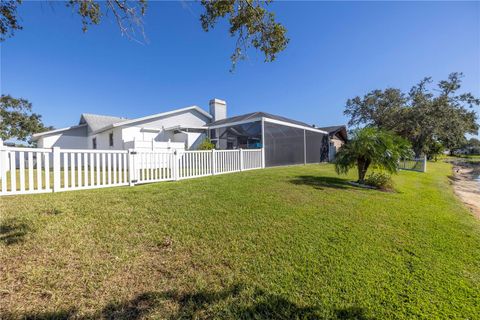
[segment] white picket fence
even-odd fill
[[[421,172],[426,172],[427,166],[427,161],[426,157],[421,157],[423,158],[404,159],[400,160],[399,163],[399,169],[404,170],[416,171]]]
[[[54,148],[50,149],[0,147],[0,176],[1,184],[0,195],[6,195],[53,192],[120,186],[185,179],[262,168],[262,149],[242,150],[176,151],[114,150],[87,150]]]

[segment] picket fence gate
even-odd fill
[[[141,184],[185,179],[264,168],[262,149],[213,150],[203,151],[149,151],[132,149],[128,150],[90,150],[51,148],[25,148],[0,146],[0,196],[5,195],[25,194],[66,191]]]
[[[427,159],[425,155],[424,157],[409,159],[404,159],[400,160],[398,165],[399,169],[403,170],[407,170],[421,172],[426,172],[427,168]]]

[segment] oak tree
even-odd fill
[[[201,0],[200,3],[204,10],[200,17],[201,27],[207,32],[213,28],[222,19],[227,19],[230,26],[229,32],[232,37],[236,37],[236,46],[231,57],[233,68],[238,61],[245,58],[247,49],[252,47],[262,52],[265,57],[265,62],[270,62],[276,59],[277,55],[286,48],[289,41],[286,34],[286,28],[275,19],[274,13],[268,10],[269,5],[273,0]],[[133,1],[125,0],[67,0],[65,5],[71,8],[81,19],[82,29],[85,33],[91,26],[100,24],[109,13],[113,14],[122,34],[132,39],[136,39],[136,35],[140,33],[144,38],[143,18],[147,11],[147,0],[137,0]],[[5,41],[6,38],[13,36],[15,32],[22,29],[19,19],[17,9],[23,0],[1,0],[0,5],[0,41]]]

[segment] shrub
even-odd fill
[[[361,185],[365,183],[365,177],[369,167],[379,168],[390,173],[396,173],[398,169],[398,161],[402,158],[408,158],[412,153],[409,142],[402,138],[389,132],[372,127],[365,127],[352,132],[350,138],[339,150],[336,154],[335,165],[336,173],[345,175],[348,171],[356,166],[358,171],[358,181]]]
[[[374,172],[367,176],[365,180],[365,184],[375,187],[381,190],[387,191],[391,191],[394,189],[393,186],[393,182],[390,175],[382,172]]]
[[[209,138],[207,138],[200,144],[199,149],[200,150],[210,150],[215,149],[215,144],[213,144]]]

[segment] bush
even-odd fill
[[[200,144],[199,149],[200,150],[210,150],[215,149],[215,144],[213,144],[209,138],[207,138]]]
[[[365,180],[365,184],[375,187],[381,190],[388,191],[392,191],[393,189],[393,182],[390,175],[382,172],[372,172]]]

